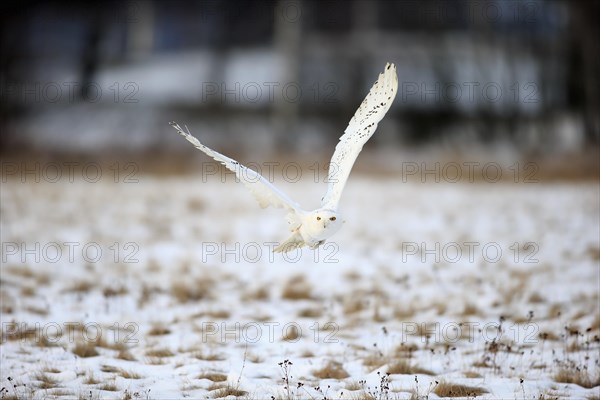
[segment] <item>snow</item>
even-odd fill
[[[590,398],[599,390],[556,381],[556,375],[565,368],[573,375],[577,369],[599,382],[599,195],[597,183],[456,183],[424,184],[353,173],[342,201],[346,224],[333,240],[315,252],[308,250],[288,255],[271,254],[272,244],[288,237],[282,210],[261,210],[242,185],[212,177],[203,181],[200,174],[175,177],[138,176],[138,183],[113,182],[109,173],[97,183],[63,179],[57,182],[6,179],[1,188],[2,238],[1,300],[2,304],[1,384],[4,395],[25,398],[126,398],[214,398],[218,385],[242,389],[246,398],[286,398],[281,361],[292,361],[289,383],[293,398],[356,398],[368,392],[385,399],[386,393],[378,392],[381,376],[400,360],[422,372],[390,375],[389,398],[410,398],[414,393],[436,399],[435,387],[442,382],[479,387],[488,391],[477,398]],[[275,182],[302,205],[314,204],[322,195],[325,184]],[[349,377],[336,379],[317,378],[315,373],[329,362],[339,362]],[[99,331],[104,341],[96,344],[97,356],[83,357],[74,354],[76,343],[91,343]],[[224,383],[198,377],[206,372],[226,375]],[[115,342],[124,343],[133,360],[121,359]],[[300,331],[301,337],[282,340],[294,327]],[[34,337],[24,335],[27,326],[40,328]],[[50,378],[44,389],[40,376]],[[169,350],[161,356],[151,350]],[[123,371],[139,375],[132,380]],[[565,326],[580,333],[570,335]]]

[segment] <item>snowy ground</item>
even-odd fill
[[[2,240],[1,299],[2,313],[1,376],[2,398],[212,398],[236,395],[248,398],[405,398],[454,396],[502,399],[527,398],[599,398],[600,371],[599,262],[599,193],[597,183],[512,184],[498,183],[421,184],[354,174],[342,200],[347,222],[334,241],[315,252],[307,250],[286,256],[271,254],[272,243],[288,237],[282,210],[261,210],[242,185],[196,176],[178,177],[137,176],[138,183],[62,179],[56,182],[8,179],[1,188]],[[324,186],[307,182],[280,186],[307,207],[316,206]]]

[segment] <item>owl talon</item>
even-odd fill
[[[313,245],[309,247],[311,248],[309,249],[313,250],[317,249],[319,247],[326,242],[324,241],[326,240],[322,240],[317,242]]]

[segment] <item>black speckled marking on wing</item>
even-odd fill
[[[336,210],[343,189],[355,161],[363,146],[375,132],[378,124],[389,109],[396,95],[398,82],[394,64],[388,63],[355,113],[336,147],[331,163],[335,165],[335,169],[330,167],[328,191],[322,201],[322,206]]]

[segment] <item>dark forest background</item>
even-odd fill
[[[306,153],[326,148],[329,153],[357,107],[387,60],[397,64],[400,84],[397,100],[367,148],[376,149],[485,149],[493,153],[498,147],[526,157],[596,157],[600,138],[600,71],[598,46],[600,2],[544,0],[524,1],[367,0],[195,1],[119,1],[93,2],[20,0],[1,2],[0,110],[0,149],[5,156],[26,153],[104,155],[127,154],[177,156],[187,145],[171,131],[168,121],[184,123],[210,146],[240,154]]]

